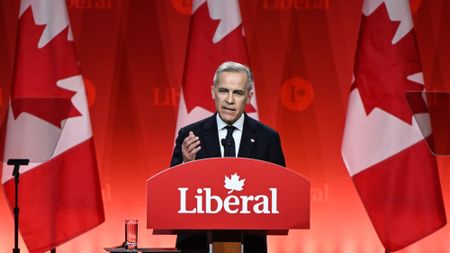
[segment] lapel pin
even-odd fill
[[[251,138],[250,141],[253,143],[255,143],[255,139]]]

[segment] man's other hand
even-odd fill
[[[196,154],[201,148],[200,143],[199,137],[194,135],[195,134],[191,131],[190,130],[189,134],[184,140],[182,144],[182,148],[183,162],[187,162],[190,161],[195,160]]]

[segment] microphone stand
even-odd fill
[[[18,195],[18,190],[20,172],[19,170],[21,165],[28,165],[29,163],[29,159],[10,159],[7,161],[7,165],[14,165],[14,167],[12,175],[14,176],[15,188],[15,197],[14,218],[14,247],[12,252],[15,253],[20,253],[20,249],[18,246],[18,242],[19,220],[19,216]]]

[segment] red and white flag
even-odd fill
[[[408,91],[424,91],[424,83],[411,14],[408,0],[366,0],[363,4],[361,25],[354,69],[354,80],[349,97],[348,109],[342,147],[342,153],[344,161],[376,231],[385,248],[390,251],[399,250],[432,233],[445,225],[446,220],[436,160],[428,149],[424,138],[430,135],[432,131],[422,134],[414,117],[421,120],[429,120],[428,111],[413,115],[404,95]]]
[[[85,89],[74,50],[74,44],[65,1],[61,0],[48,1],[44,0],[39,1],[23,0],[20,6],[14,75],[7,121],[2,171],[2,182],[7,200],[12,208],[14,204],[14,182],[11,166],[6,165],[6,161],[11,158],[30,158],[30,165],[21,167],[19,188],[20,232],[30,252],[34,253],[45,252],[91,229],[104,221],[104,213],[98,172]]]
[[[176,132],[182,127],[211,115],[215,110],[210,87],[213,85],[213,77],[215,72],[219,65],[226,61],[234,61],[248,66],[249,62],[240,12],[239,4],[239,0],[192,0],[192,13],[188,45],[185,64],[183,80],[180,96],[180,100]],[[258,119],[256,101],[256,94],[254,89],[254,94],[250,105],[247,105],[246,112],[254,118]]]

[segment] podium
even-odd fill
[[[189,231],[198,231],[207,232],[210,243],[209,252],[243,252],[242,236],[246,234],[287,235],[290,229],[308,229],[310,224],[310,183],[301,175],[287,168],[263,161],[245,158],[210,158],[185,163],[165,170],[153,176],[147,180],[147,228],[152,229],[154,234],[177,234]]]

